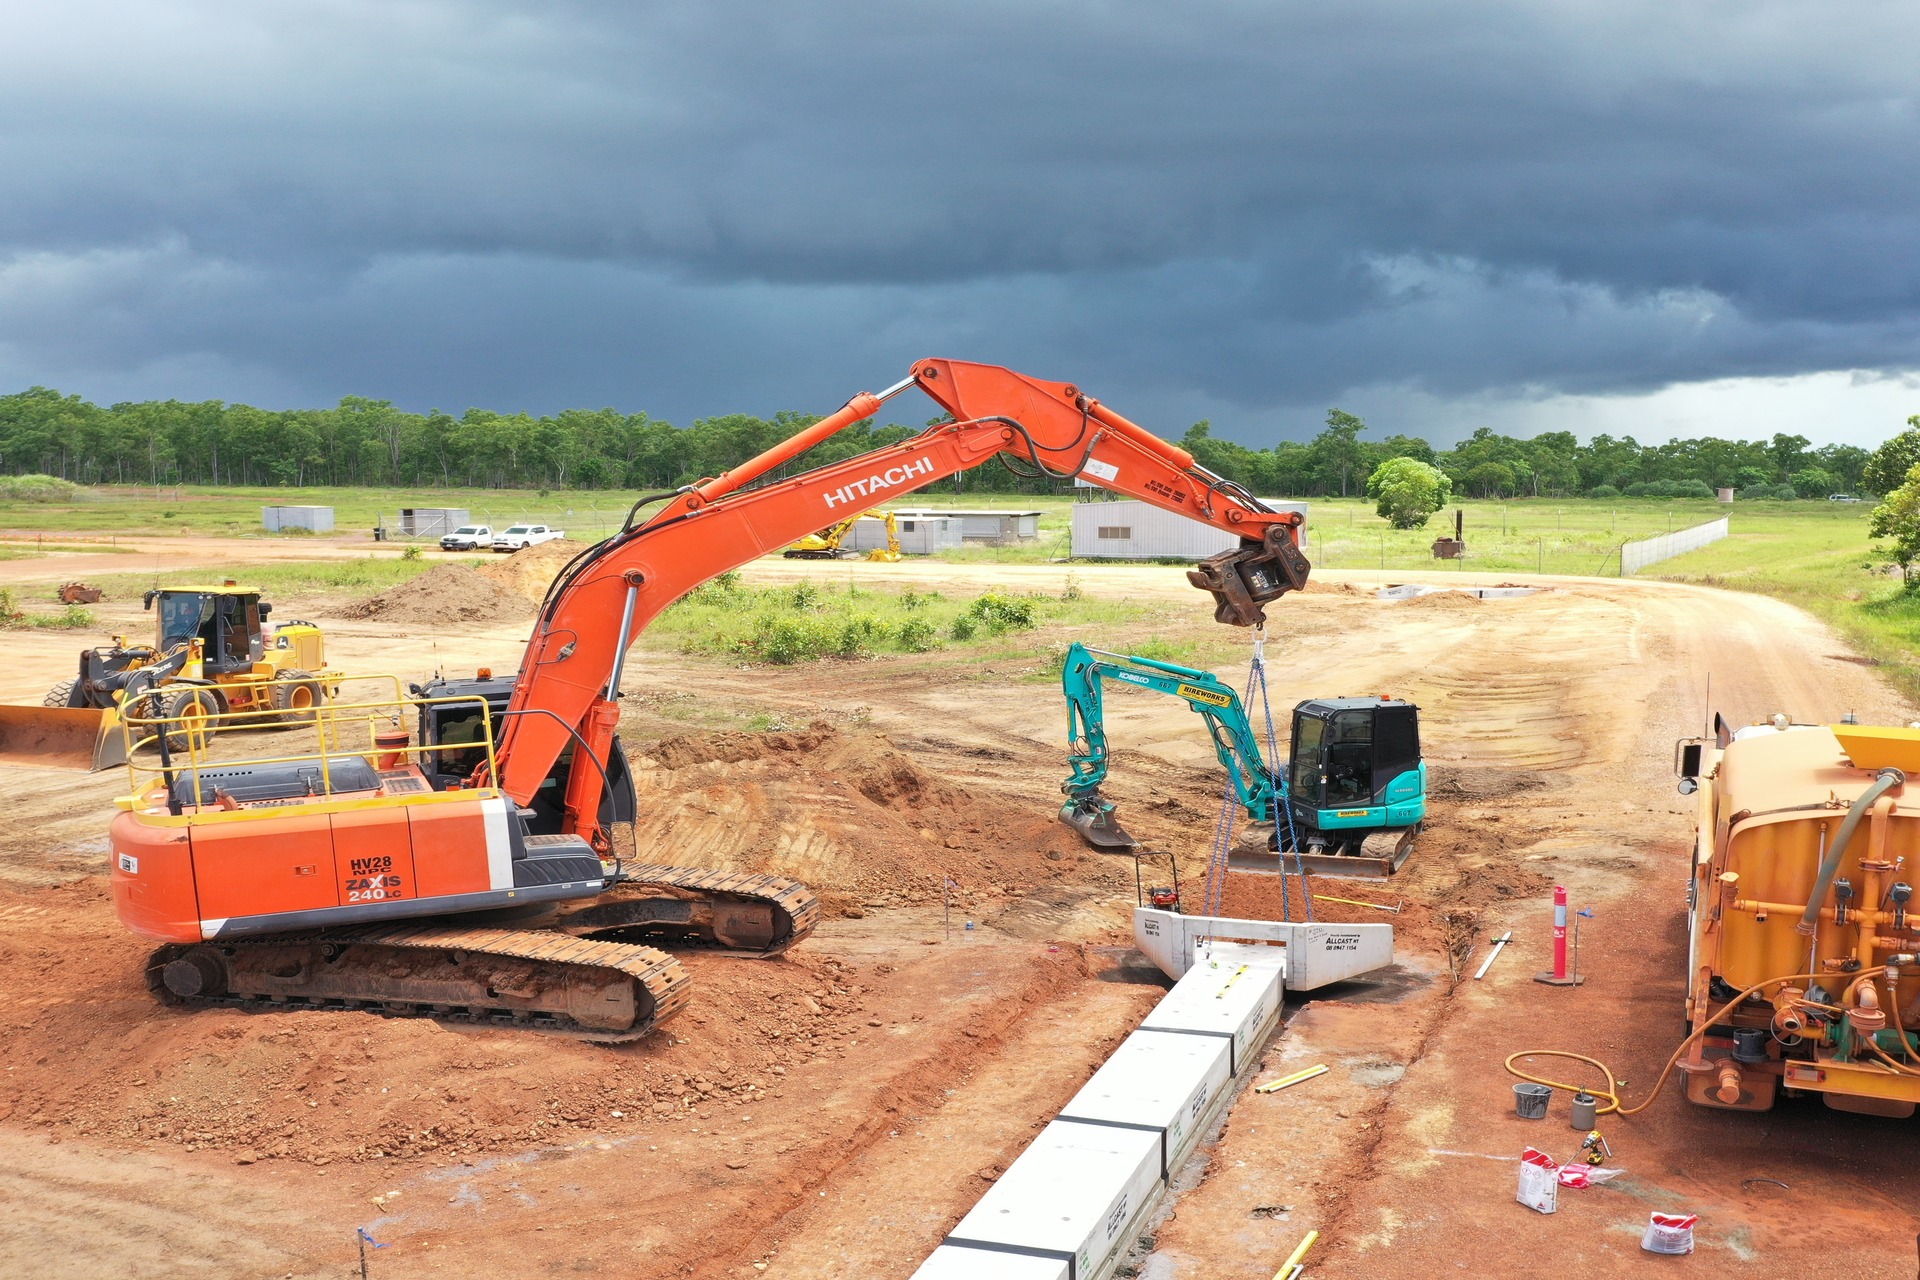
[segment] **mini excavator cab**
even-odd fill
[[[1423,820],[1425,805],[1425,767],[1420,753],[1418,710],[1413,704],[1381,697],[1303,700],[1294,709],[1288,780],[1288,802],[1296,823],[1310,830],[1357,833],[1378,828],[1409,826]]]

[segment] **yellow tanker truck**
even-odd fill
[[[1694,1031],[1713,1021],[1679,1061],[1690,1102],[1707,1106],[1760,1112],[1784,1095],[1818,1094],[1834,1109],[1890,1117],[1912,1116],[1920,1099],[1920,926],[1911,901],[1920,851],[1920,728],[1794,725],[1783,716],[1734,732],[1720,722],[1713,736],[1679,743],[1677,766],[1683,792],[1697,791],[1699,805],[1690,894],[1690,936],[1686,1015]]]

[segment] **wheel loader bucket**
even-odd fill
[[[117,710],[94,708],[37,707],[0,704],[0,764],[95,771],[127,763],[125,742]]]

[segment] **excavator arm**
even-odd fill
[[[1188,578],[1214,596],[1218,621],[1250,627],[1264,620],[1264,604],[1305,585],[1310,567],[1298,548],[1298,514],[1270,512],[1249,493],[1195,465],[1190,454],[1159,439],[1069,383],[1041,381],[997,366],[928,358],[915,364],[909,376],[881,394],[861,393],[835,413],[734,469],[669,495],[663,508],[576,556],[550,587],[521,666],[499,741],[500,785],[517,803],[527,805],[569,743],[576,748],[565,797],[563,827],[605,848],[598,826],[601,772],[616,725],[621,664],[630,645],[662,610],[701,584],[857,511],[999,457],[1015,470],[1062,480],[1075,476],[1239,535],[1240,546],[1205,560]],[[872,416],[887,398],[916,385],[952,416],[907,441],[782,480],[765,482],[768,474],[842,428]]]
[[[1068,704],[1070,775],[1060,788],[1068,798],[1060,817],[1099,849],[1132,850],[1138,843],[1120,827],[1111,804],[1099,794],[1107,777],[1109,753],[1104,726],[1103,684],[1108,678],[1184,700],[1205,722],[1217,757],[1232,782],[1239,803],[1253,822],[1273,821],[1284,796],[1283,786],[1265,761],[1240,697],[1212,673],[1138,656],[1093,650],[1077,641],[1070,646],[1061,669],[1063,693]]]

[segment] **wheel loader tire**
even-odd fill
[[[170,721],[177,717],[182,719],[179,724],[170,724],[166,744],[171,751],[204,751],[217,730],[218,722],[224,711],[220,698],[210,689],[198,686],[188,686],[170,691],[161,699],[162,714]]]
[[[271,684],[269,692],[269,704],[277,714],[273,720],[274,724],[291,726],[311,723],[315,717],[315,708],[326,700],[326,692],[321,684],[311,673],[296,669],[290,669],[281,673]]]
[[[75,684],[75,680],[64,680],[53,685],[43,699],[43,706],[51,708],[69,707],[72,692]]]

